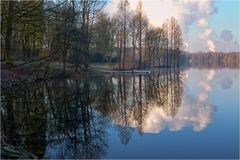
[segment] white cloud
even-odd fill
[[[198,17],[204,17],[204,16],[213,14],[215,12],[215,8],[213,6],[213,1],[211,0],[200,0],[202,1],[196,0],[142,0],[143,5],[143,9],[152,24],[156,26],[160,26],[167,18],[174,17],[178,19],[183,26],[183,27],[187,27],[195,22],[200,18]],[[116,12],[117,11],[117,7],[120,0],[111,0],[113,1],[106,6],[106,10],[111,14]],[[138,3],[138,0],[129,0],[131,10],[135,10]]]
[[[164,103],[163,106],[156,102],[150,102],[146,108],[147,111],[142,120],[141,131],[145,133],[158,133],[168,128],[171,131],[177,131],[181,130],[186,127],[192,127],[194,131],[198,132],[203,130],[212,122],[215,109],[215,107],[209,103],[209,93],[213,90],[213,86],[212,82],[216,77],[216,72],[213,70],[206,70],[203,72],[197,72],[197,76],[202,75],[200,79],[197,78],[197,83],[200,87],[201,90],[194,96],[191,92],[191,95],[187,94],[187,88],[186,88],[182,98],[181,106],[177,110],[176,115],[172,117],[171,115],[167,114],[167,111],[170,110],[169,103]],[[138,128],[140,124],[139,123],[135,116],[136,112],[129,108],[126,111],[128,119],[127,124],[130,127]],[[113,114],[111,117],[114,123],[122,126],[127,125],[123,119],[118,116]],[[194,76],[192,70],[188,70],[183,72],[184,81],[187,82],[190,75]],[[171,97],[167,98],[171,101]],[[171,96],[171,94],[167,95]]]
[[[234,36],[231,30],[224,29],[223,31],[222,29],[222,31],[219,37],[218,36],[219,40],[217,42],[218,49],[224,52],[239,51],[239,42],[236,40],[234,40]]]
[[[207,44],[209,49],[209,51],[214,52],[216,52],[216,45],[213,40],[207,40]]]
[[[207,80],[209,81],[213,80],[214,77],[216,73],[216,71],[212,69],[208,71]]]
[[[143,4],[143,9],[146,14],[148,17],[151,24],[155,26],[161,26],[162,24],[167,18],[174,17],[178,20],[183,30],[184,38],[186,42],[186,44],[192,44],[188,42],[188,35],[189,27],[195,23],[197,23],[199,27],[205,28],[207,30],[203,32],[202,40],[205,36],[204,40],[205,44],[209,49],[211,51],[215,51],[216,47],[216,46],[212,38],[211,37],[212,32],[213,34],[213,29],[209,27],[207,20],[207,18],[216,12],[216,8],[213,7],[214,1],[212,0],[142,0]],[[117,8],[117,6],[120,0],[112,0],[112,2],[107,5],[106,10],[111,14],[116,12]],[[137,5],[138,1],[138,0],[129,0],[130,4],[130,8],[134,11]],[[185,49],[189,49],[189,47],[185,47]]]
[[[161,106],[156,105],[158,104],[153,104],[153,106],[151,106],[151,110],[145,116],[143,120],[142,128],[142,132],[145,133],[159,133],[164,130],[164,129],[169,128],[170,131],[178,131],[186,127],[190,126],[192,127],[194,131],[198,132],[203,130],[212,122],[213,118],[213,114],[215,110],[215,107],[204,102],[200,101],[197,99],[195,99],[189,95],[184,95],[182,104],[177,113],[174,117],[168,116],[165,112],[163,108],[165,107]],[[137,122],[132,116],[129,120],[128,126],[136,128],[139,127]],[[116,124],[124,126],[126,124],[122,123],[117,117],[112,121]],[[129,116],[130,115],[132,114],[128,113],[132,111],[129,110],[127,111]]]
[[[200,20],[199,18],[198,25],[200,27],[204,27],[202,28],[208,27],[208,21],[207,23],[206,19],[202,18]]]
[[[204,92],[200,93],[199,92],[198,97],[199,101],[204,102],[208,99],[208,93]]]
[[[207,44],[209,51],[214,52],[216,52],[216,45],[214,41],[212,39],[212,35],[214,31],[213,30],[210,26],[209,28],[209,25],[206,19],[207,18],[200,18],[198,21],[197,25],[205,30],[203,31],[205,32],[203,32],[199,34],[199,38],[206,41],[207,43]]]
[[[152,111],[148,114],[143,124],[143,132],[146,133],[158,133],[168,127],[170,131],[178,131],[184,128],[185,127],[192,126],[194,131],[198,132],[201,131],[206,128],[208,124],[212,122],[213,117],[214,107],[210,105],[202,103],[196,99],[195,99],[188,95],[187,95],[183,98],[183,102],[182,105],[179,109],[178,112],[175,117],[171,118],[170,116],[167,116],[163,110],[163,108],[155,106]]]
[[[221,33],[221,37],[224,41],[229,42],[233,40],[233,38],[232,31],[228,30],[223,30]]]
[[[206,28],[204,32],[199,34],[199,38],[203,39],[204,40],[208,39],[208,37],[210,37],[213,32],[213,29],[209,28]]]
[[[203,91],[209,92],[213,90],[213,88],[210,82],[206,81],[207,80],[203,80],[201,81],[197,84],[205,90]]]

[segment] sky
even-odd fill
[[[177,19],[183,31],[185,48],[186,51],[195,52],[201,51],[224,52],[228,52],[235,51],[239,52],[239,44],[240,40],[239,35],[239,23],[240,13],[239,9],[240,5],[240,0],[142,0],[145,14],[147,15],[150,22],[153,26],[158,27],[162,25],[162,24],[167,18],[174,17]],[[117,5],[120,0],[110,0],[106,7],[108,13],[113,14],[117,9]],[[135,10],[138,0],[129,0],[131,9]]]

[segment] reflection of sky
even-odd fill
[[[149,114],[144,127],[144,132],[153,133],[158,133],[162,130],[167,127],[172,131],[178,131],[188,126],[192,126],[194,131],[201,131],[207,127],[209,123],[211,123],[213,118],[214,110],[215,110],[213,105],[211,105],[208,101],[208,94],[213,90],[213,86],[211,81],[214,79],[215,74],[216,74],[214,70],[209,70],[206,75],[203,79],[200,78],[197,83],[201,90],[203,90],[196,94],[198,95],[191,95],[188,93],[188,89],[185,89],[185,93],[183,97],[182,104],[176,116],[173,118],[167,117],[162,108],[157,107],[152,111]],[[185,71],[184,75],[191,75],[190,71]],[[186,82],[189,78],[191,80],[192,77],[186,76],[185,80]]]
[[[177,115],[173,118],[167,117],[160,108],[153,109],[144,123],[145,135],[140,136],[136,130],[132,134],[132,138],[127,146],[122,145],[116,132],[109,127],[109,149],[107,157],[116,158],[218,158],[235,158],[239,156],[239,90],[239,71],[226,69],[220,70],[201,70],[191,69],[183,72],[185,76],[184,81],[185,92],[182,101],[182,105],[179,109]],[[205,81],[213,88],[210,90],[203,87],[200,82]],[[202,93],[206,94],[204,98],[200,98]],[[226,88],[225,81],[229,81]]]
[[[188,126],[192,127],[194,131],[198,132],[204,130],[212,121],[214,115],[215,107],[208,101],[209,93],[213,91],[214,86],[213,86],[212,82],[215,77],[216,73],[213,69],[208,71],[204,71],[203,75],[196,80],[196,86],[201,90],[194,94],[188,93],[190,89],[195,87],[188,88],[188,83],[185,88],[184,94],[182,100],[181,106],[178,110],[177,114],[173,117],[167,115],[167,114],[164,110],[165,106],[160,106],[155,103],[151,104],[151,109],[145,117],[143,122],[143,126],[142,132],[147,133],[158,133],[162,131],[167,128],[172,131],[179,131]],[[192,75],[191,70],[183,72],[185,84],[193,79]],[[138,127],[137,121],[130,117],[130,126],[135,128]],[[122,123],[117,120],[113,119],[113,123],[120,124]]]
[[[193,127],[194,132],[195,131],[201,131],[206,128],[208,124],[212,122],[214,110],[214,108],[212,105],[205,103],[207,102],[202,102],[197,99],[196,99],[190,95],[184,95],[182,105],[179,109],[177,115],[172,118],[171,117],[166,115],[163,110],[162,108],[156,107],[150,112],[144,124],[143,128],[143,132],[148,133],[158,133],[164,129],[168,127],[170,131],[177,131],[181,130],[185,127],[189,126]]]

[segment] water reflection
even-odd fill
[[[102,158],[107,153],[108,145],[108,136],[107,129],[111,123],[115,126],[122,144],[127,145],[131,140],[133,131],[136,129],[140,135],[147,133],[158,133],[167,128],[173,131],[178,131],[185,127],[192,126],[194,131],[200,131],[207,127],[212,121],[215,108],[208,101],[208,94],[211,90],[211,81],[215,75],[214,71],[210,70],[207,79],[204,83],[199,82],[199,86],[203,88],[203,92],[196,97],[186,93],[184,94],[185,87],[183,83],[187,73],[178,69],[170,70],[157,70],[152,74],[148,76],[138,75],[134,76],[124,75],[105,75],[78,77],[62,80],[57,80],[42,84],[28,91],[17,91],[14,93],[5,93],[2,97],[2,108],[1,112],[2,128],[2,137],[5,142],[21,147],[35,154],[40,158],[82,158],[86,159],[95,158]]]
[[[180,73],[178,69],[173,71],[165,70],[165,71],[154,74],[148,77],[144,77],[140,76],[136,77],[132,77],[126,80],[124,76],[113,79],[115,86],[114,92],[115,90],[116,103],[119,104],[115,111],[110,115],[113,122],[121,126],[120,131],[120,136],[124,127],[125,127],[125,136],[131,137],[129,127],[138,128],[139,134],[148,133],[159,133],[167,127],[172,131],[177,131],[188,126],[192,126],[194,131],[200,131],[207,127],[208,124],[212,122],[213,117],[213,113],[215,110],[214,106],[207,102],[208,95],[204,96],[199,95],[198,99],[187,93],[183,95],[183,73]],[[213,78],[213,74],[211,70],[206,84]],[[127,142],[123,141],[121,142],[125,143]],[[211,91],[207,89],[208,92]]]
[[[172,118],[175,117],[178,111],[181,104],[181,100],[183,92],[183,88],[182,77],[180,70],[159,70],[153,74],[149,76],[136,76],[128,77],[124,76],[116,77],[112,78],[113,88],[114,91],[113,96],[116,99],[112,99],[114,104],[118,104],[116,109],[109,115],[114,123],[120,125],[119,130],[120,134],[118,135],[123,135],[130,137],[130,131],[129,127],[138,128],[139,133],[141,134],[145,132],[156,132],[154,128],[157,124],[152,122],[151,118],[156,114],[155,110],[162,110],[166,117]],[[122,140],[123,143],[127,143],[128,141]],[[123,126],[125,128],[124,135],[123,133]],[[123,139],[130,139],[128,138],[120,138]]]
[[[45,155],[45,158],[101,158],[107,146],[106,143],[106,124],[107,120],[94,110],[92,106],[96,92],[91,92],[93,87],[93,82],[86,79],[76,80],[68,80],[56,81],[44,84],[44,85],[34,89],[30,92],[26,92],[4,95],[3,99],[4,101],[3,106],[2,119],[3,129],[3,134],[6,138],[6,142],[12,144],[23,147],[41,158]]]

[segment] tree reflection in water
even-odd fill
[[[126,145],[130,141],[132,132],[137,128],[141,136],[146,130],[145,124],[147,114],[157,107],[163,109],[167,116],[172,117],[176,115],[181,104],[181,99],[183,92],[182,76],[179,69],[173,69],[171,70],[156,70],[153,74],[145,76],[141,75],[130,76],[128,75],[121,75],[113,76],[109,75],[85,76],[82,78],[77,77],[63,80],[57,80],[42,84],[37,87],[27,91],[11,93],[6,93],[2,95],[2,136],[5,142],[21,147],[35,154],[40,158],[100,158],[106,153],[107,145],[107,127],[111,119],[116,126],[122,143]]]
[[[118,125],[119,135],[121,140],[123,144],[127,144],[131,136],[132,128],[138,128],[139,133],[140,135],[144,133],[145,123],[147,116],[155,107],[162,108],[167,116],[174,117],[177,113],[178,109],[181,105],[181,98],[183,93],[183,89],[182,76],[179,69],[175,69],[169,70],[157,70],[152,74],[148,76],[144,76],[140,75],[136,76],[125,76],[127,75],[113,77],[112,80],[114,95],[112,99],[114,101],[110,104],[117,104],[117,106],[109,115],[114,123]]]
[[[42,158],[54,158],[100,158],[105,152],[106,146],[106,125],[107,119],[102,116],[96,111],[94,109],[95,86],[99,86],[90,78],[77,80],[73,79],[62,80],[46,83],[29,91],[10,94],[5,94],[3,97],[3,101],[2,121],[4,125],[3,133],[6,142],[15,145],[20,146]]]

